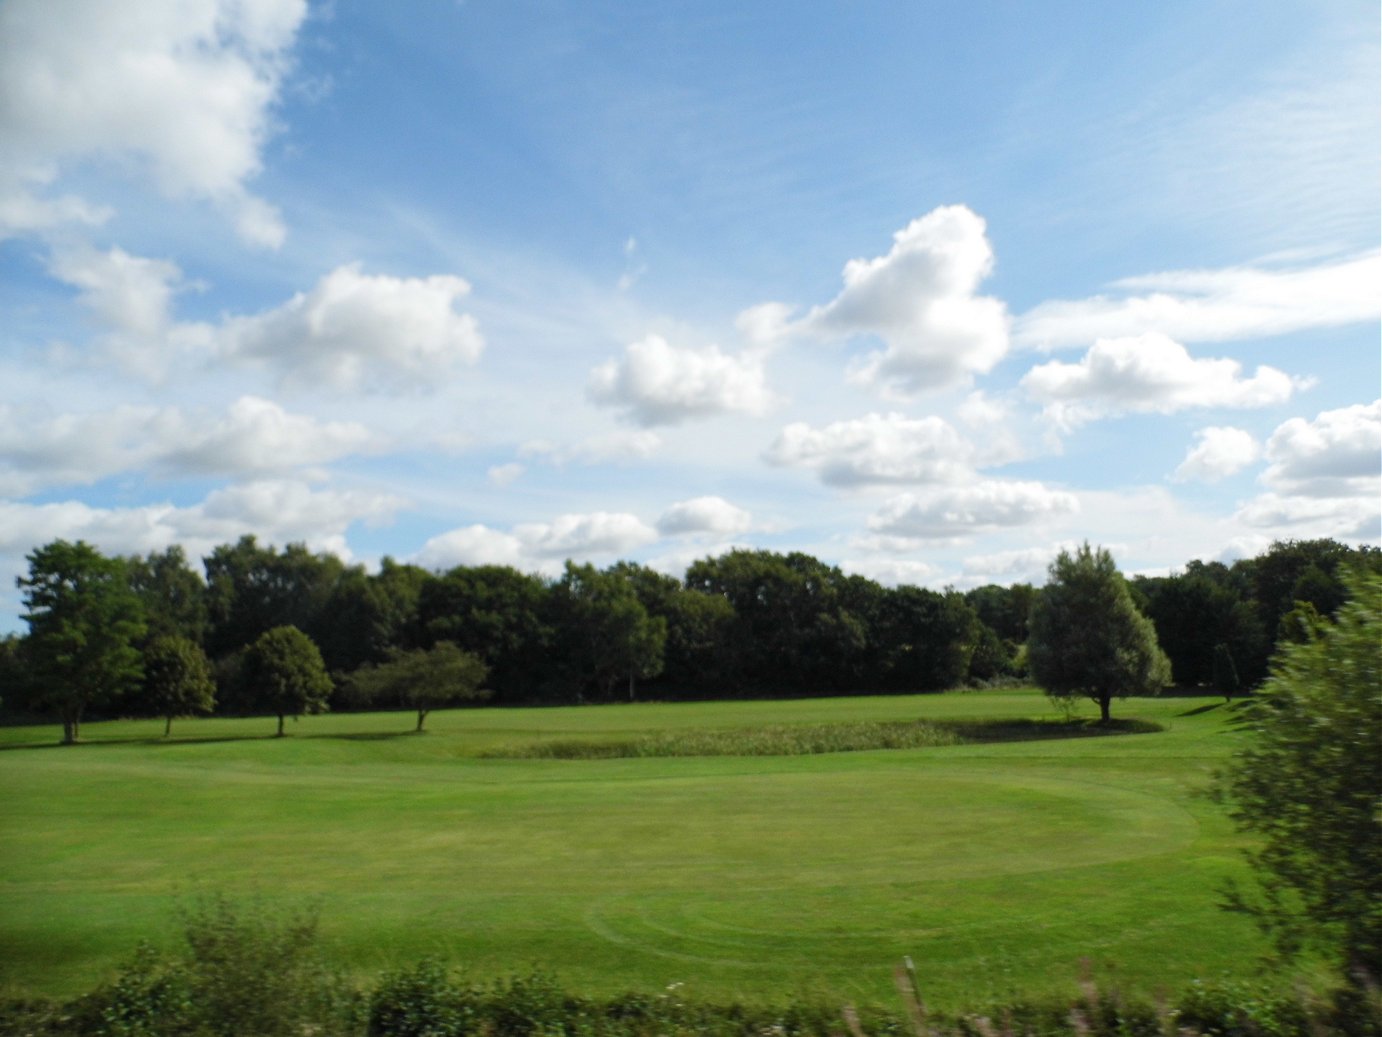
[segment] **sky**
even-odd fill
[[[1325,537],[1378,545],[1382,426],[1379,6],[1372,0],[1166,0],[1162,3],[1020,2],[469,0],[0,0],[0,630],[19,630],[25,554],[60,536],[126,555],[182,544],[194,559],[249,532],[276,546],[298,541],[372,568],[385,556],[435,569],[492,562],[553,575],[565,561],[637,560],[680,577],[691,561],[739,547],[806,553],[885,583],[934,587],[1041,582],[1055,552],[1086,540],[1109,548],[1125,573],[1169,573],[1192,561],[1254,556],[1276,539]]]

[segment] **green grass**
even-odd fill
[[[426,735],[411,735],[409,713],[307,717],[274,740],[272,718],[178,721],[165,741],[160,720],[85,725],[83,746],[56,748],[56,728],[0,728],[0,986],[15,992],[70,996],[106,977],[139,939],[172,940],[177,902],[213,890],[279,905],[319,902],[326,942],[339,963],[364,973],[442,954],[480,977],[549,968],[569,987],[597,995],[684,983],[683,994],[704,999],[821,997],[890,1003],[892,963],[911,954],[935,1003],[952,1005],[1071,987],[1086,956],[1104,978],[1149,991],[1202,977],[1255,976],[1262,943],[1249,924],[1215,906],[1220,882],[1241,873],[1237,839],[1219,808],[1197,794],[1237,741],[1228,708],[1211,699],[1128,700],[1114,711],[1166,730],[1120,737],[974,742],[926,748],[784,756],[647,757],[620,759],[495,759],[483,755],[546,742],[620,743],[745,728],[923,721],[962,730],[992,723],[1017,732],[1056,715],[1039,693],[1003,691],[938,696],[460,711],[432,714]]]

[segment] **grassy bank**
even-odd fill
[[[0,732],[0,868],[7,884],[0,916],[0,982],[12,992],[75,995],[107,976],[140,937],[171,941],[172,904],[201,890],[260,897],[269,904],[323,903],[323,942],[333,962],[362,976],[437,954],[484,978],[539,964],[572,989],[599,996],[685,983],[688,995],[713,1000],[794,998],[886,1002],[893,994],[888,963],[910,954],[923,966],[933,1001],[955,1005],[1068,988],[1087,955],[1101,976],[1144,991],[1206,977],[1254,975],[1261,944],[1253,928],[1216,907],[1219,882],[1241,872],[1234,835],[1219,810],[1196,794],[1237,739],[1218,700],[1182,698],[1125,702],[1121,714],[1164,727],[1163,732],[1111,738],[1024,740],[809,755],[496,760],[485,755],[545,742],[616,742],[776,725],[1050,720],[1055,714],[1040,694],[1008,691],[934,696],[445,712],[432,716],[427,735],[410,735],[407,715],[369,714],[306,718],[279,741],[265,719],[181,721],[166,741],[156,720],[84,727],[90,745],[56,749],[53,730],[21,727]]]

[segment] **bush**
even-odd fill
[[[369,999],[367,1032],[370,1037],[457,1037],[474,1029],[480,1014],[473,992],[464,990],[455,985],[447,968],[435,959],[428,958],[409,969],[403,969],[385,974]]]

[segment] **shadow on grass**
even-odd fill
[[[1198,716],[1221,708],[1225,704],[1221,703],[1211,703],[1176,714],[1179,717],[1189,717]]]
[[[1156,733],[1166,730],[1163,726],[1151,721],[1136,719],[1112,719],[1106,723],[1095,720],[1023,719],[1000,719],[986,720],[940,720],[931,722],[937,727],[954,732],[963,742],[976,744]]]

